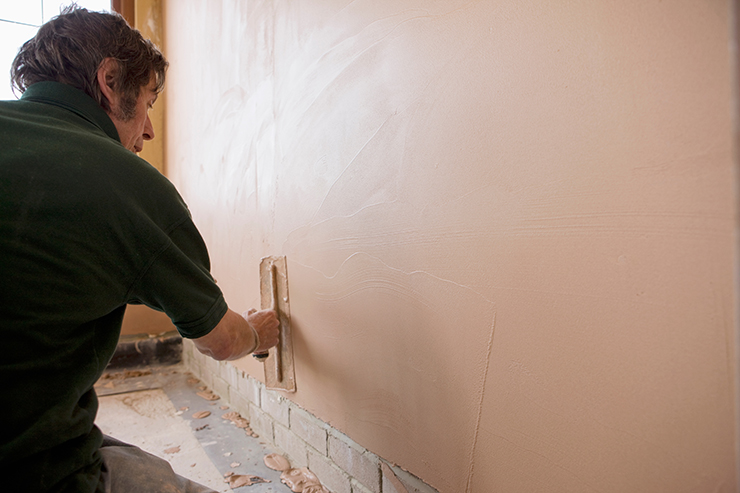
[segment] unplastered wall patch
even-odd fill
[[[343,493],[437,493],[437,491],[417,477],[390,463],[360,445],[345,434],[326,423],[277,392],[267,389],[262,383],[226,362],[217,362],[199,353],[191,341],[185,340],[183,348],[183,361],[190,371],[210,386],[234,411],[232,417],[248,421],[256,434],[284,453],[282,459],[265,457],[266,461],[277,461],[284,467],[283,461],[289,462],[291,474],[285,474],[285,483],[292,487],[302,484],[310,485],[309,491]],[[320,481],[320,485],[315,485],[310,475],[304,477],[300,472],[305,470],[314,474]]]

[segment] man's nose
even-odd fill
[[[148,115],[147,114],[143,135],[143,139],[146,140],[150,140],[154,139],[155,134],[154,131],[153,126],[150,119]]]

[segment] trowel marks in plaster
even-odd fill
[[[374,450],[384,430],[392,430],[397,444],[401,444],[419,461],[429,461],[443,454],[449,454],[447,460],[438,466],[452,477],[464,478],[471,464],[488,350],[492,335],[493,303],[475,294],[472,289],[420,272],[401,272],[370,256],[358,254],[349,259],[339,270],[329,277],[297,263],[291,263],[291,284],[293,291],[293,307],[302,313],[301,324],[320,327],[309,340],[295,335],[296,354],[305,354],[300,378],[308,378],[313,382],[330,379],[331,385],[322,396],[318,414],[325,408],[345,409],[364,424],[360,429],[346,416],[331,424],[342,429],[364,446]],[[360,345],[366,349],[361,354],[348,355],[342,347]],[[459,326],[461,313],[466,313],[470,325],[464,329]],[[381,348],[372,344],[376,337],[384,340]],[[303,286],[309,291],[296,293],[295,286]],[[457,327],[458,332],[450,333],[447,327]],[[406,399],[409,394],[417,396],[412,402]],[[394,375],[392,381],[387,379],[388,372]],[[299,300],[312,300],[309,306]],[[444,297],[430,297],[435,292]],[[431,435],[424,430],[438,430]]]
[[[254,3],[199,1],[168,4],[168,44],[179,61],[169,70],[176,103],[169,105],[172,139],[167,153],[196,219],[207,218],[205,237],[228,300],[258,300],[257,289],[233,273],[234,265],[255,265],[272,251],[290,256],[297,368],[302,387],[294,400],[374,452],[403,466],[446,493],[464,491],[470,476],[468,458],[475,441],[471,491],[711,491],[733,482],[732,405],[726,327],[732,327],[731,189],[727,1],[674,4],[654,1],[598,2],[429,2],[389,1]],[[239,102],[239,112],[226,121],[213,117],[219,100]],[[485,356],[495,307],[496,335],[489,359]]]

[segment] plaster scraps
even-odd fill
[[[176,446],[165,449],[163,452],[166,454],[174,454],[180,452],[180,446]]]
[[[112,373],[107,373],[101,376],[100,380],[124,379],[141,377],[146,376],[152,375],[152,370],[125,370],[127,371]]]
[[[124,379],[131,378],[135,378],[152,375],[152,371],[150,370],[128,370],[123,372],[123,377]]]
[[[211,415],[211,412],[209,411],[200,411],[195,413],[191,416],[195,419],[202,419],[207,417]]]
[[[294,493],[331,493],[321,483],[317,476],[306,467],[291,469],[288,459],[281,455],[276,453],[272,453],[265,456],[263,460],[267,467],[274,470],[283,471],[281,475],[281,481],[289,487]]]
[[[212,391],[206,389],[201,391],[195,394],[209,401],[214,401],[220,399],[220,397],[212,392]]]
[[[290,464],[288,460],[283,456],[276,453],[272,453],[267,455],[263,459],[266,466],[271,469],[279,471],[285,471],[290,469]]]
[[[312,486],[321,488],[321,483],[316,475],[307,468],[303,467],[298,469],[291,469],[284,471],[281,475],[281,481],[289,487],[294,493],[303,493],[307,487]],[[316,491],[316,488],[311,488],[315,491]]]
[[[258,476],[248,475],[241,475],[233,474],[224,481],[227,482],[231,488],[236,488],[244,486],[249,486],[253,484],[260,483],[267,483],[271,481],[265,479]]]
[[[259,437],[249,426],[250,422],[246,419],[242,417],[238,412],[232,411],[233,412],[226,413],[222,415],[222,419],[228,420],[237,427],[244,429],[246,434],[253,437]]]
[[[245,429],[249,427],[249,421],[244,418],[238,413],[233,411],[222,415],[222,419],[228,420],[237,427]]]
[[[312,484],[304,486],[302,493],[330,493],[330,491],[320,484]]]

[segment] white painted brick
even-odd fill
[[[196,362],[193,360],[192,356],[188,356],[184,354],[183,353],[183,357],[182,362],[186,369],[191,372],[193,371],[192,368],[198,366]]]
[[[307,444],[293,433],[287,428],[279,424],[274,424],[275,445],[286,453],[292,468],[306,467],[308,465]]]
[[[193,348],[192,353],[192,360],[198,367],[202,367],[205,361],[203,358],[203,356],[197,349]]]
[[[368,489],[360,483],[355,479],[351,479],[350,484],[351,482],[351,489],[352,493],[373,493],[373,491]]]
[[[202,366],[196,363],[193,367],[190,368],[190,370],[197,379],[202,382],[202,377],[204,373]]]
[[[272,420],[269,415],[268,415],[258,408],[251,404],[249,409],[250,423],[250,427],[262,438],[274,444],[273,426]]]
[[[212,375],[212,385],[210,386],[213,392],[224,400],[230,400],[230,394],[229,385],[224,379],[217,375]]]
[[[230,407],[239,414],[246,419],[250,419],[250,401],[236,390],[233,388],[230,389],[229,403]]]
[[[332,431],[328,440],[328,456],[335,464],[351,476],[355,478],[367,488],[374,493],[380,493],[381,489],[381,483],[380,466],[377,457],[344,436]]]
[[[191,357],[193,356],[194,344],[192,340],[191,339],[183,338],[183,354],[189,354],[187,355]]]
[[[184,361],[187,367],[190,368],[198,367],[198,368],[202,367],[204,362],[203,355],[198,351],[194,348],[194,344],[190,340],[186,339],[184,341],[184,345],[190,349],[186,352],[184,352]]]
[[[183,359],[186,357],[192,357],[192,348],[193,346],[191,341],[187,339],[183,339],[182,344],[182,349]]]
[[[261,407],[261,396],[260,398],[261,391],[260,387],[261,383],[247,374],[243,371],[240,371],[238,375],[237,387],[240,393],[242,394],[254,404],[258,407]]]
[[[221,368],[221,377],[234,389],[238,389],[238,376],[239,370],[230,363],[225,361]]]
[[[184,349],[182,355],[182,363],[185,368],[189,370],[189,368],[193,366],[193,364],[192,355],[187,353]]]
[[[201,373],[199,376],[200,380],[210,389],[212,389],[214,384],[213,377],[213,373],[206,367],[201,367]]]
[[[192,364],[188,366],[188,371],[191,372],[194,377],[200,380],[202,372],[202,370],[200,366],[194,361],[192,361]]]
[[[261,394],[261,406],[262,410],[274,418],[279,423],[289,428],[289,401],[288,401],[276,392],[270,391],[263,387]]]
[[[319,479],[322,483],[334,493],[351,493],[350,477],[335,465],[326,457],[317,453],[309,449],[308,454],[308,467]]]
[[[196,377],[200,380],[202,380],[202,376],[204,372],[203,367],[199,364],[198,364],[197,360],[192,360],[191,364],[188,365],[188,368],[193,374]]]
[[[197,376],[197,371],[194,369],[198,366],[197,365],[191,357],[187,358],[183,358],[183,364],[185,368],[186,372],[190,372],[193,376]]]
[[[292,405],[290,412],[290,427],[293,432],[308,443],[312,447],[323,455],[327,455],[327,433],[326,424],[298,406]]]
[[[208,363],[211,359],[211,358],[205,355],[196,349],[195,348],[194,353],[195,354],[198,360],[199,366],[205,370],[207,369]]]
[[[211,357],[203,355],[204,358],[202,366],[203,366],[205,370],[213,374],[219,374],[219,362]]]
[[[191,354],[194,359],[198,358],[201,354],[196,348],[194,342],[190,339],[185,339],[184,341],[191,349]]]

